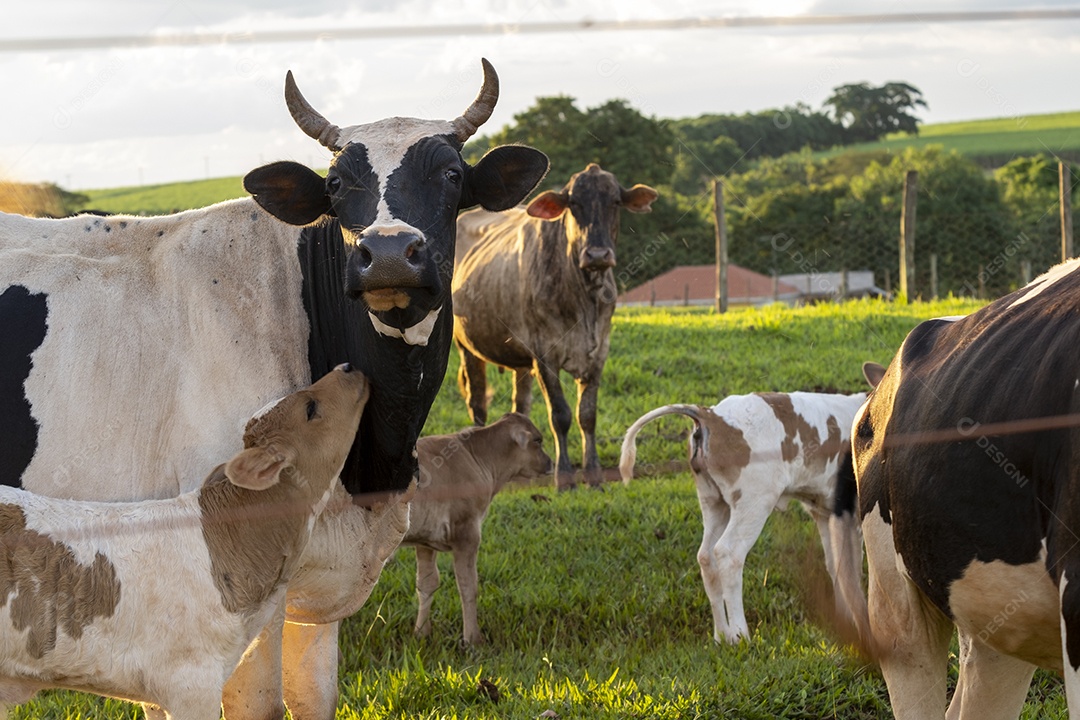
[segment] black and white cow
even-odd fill
[[[948,718],[1017,718],[1036,666],[1063,671],[1071,717],[1080,717],[1080,312],[1080,260],[1058,266],[1025,287],[968,316],[923,322],[908,335],[883,379],[853,423],[853,446],[859,505],[869,568],[869,623],[897,719],[946,717],[946,670],[953,626],[960,633],[960,677],[948,710]]]
[[[317,379],[345,361],[371,378],[371,396],[337,494],[321,517],[299,571],[289,585],[287,625],[269,625],[225,688],[226,717],[264,720],[283,715],[282,695],[296,719],[333,718],[336,704],[337,622],[360,607],[407,526],[408,508],[401,498],[418,471],[414,446],[445,371],[452,332],[451,281],[458,210],[478,204],[494,211],[511,207],[528,194],[548,169],[545,155],[523,145],[494,148],[473,167],[462,160],[461,145],[489,118],[498,97],[498,78],[485,59],[483,89],[467,110],[453,122],[394,118],[339,129],[308,105],[289,74],[286,79],[286,102],[299,127],[335,153],[326,179],[297,163],[279,162],[254,170],[244,180],[251,197],[165,217],[78,217],[56,220],[0,215],[0,482],[47,495],[80,499],[123,500],[170,497],[199,486],[205,469],[237,453],[244,422],[253,410]]]

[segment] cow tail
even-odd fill
[[[834,592],[836,625],[842,640],[857,646],[869,657],[877,656],[870,627],[866,594],[863,588],[863,546],[860,521],[857,510],[857,486],[851,453],[849,448],[843,455],[837,477],[834,495],[834,506],[829,522],[829,532],[835,560]]]
[[[653,410],[641,417],[628,428],[623,440],[619,465],[620,473],[624,484],[628,485],[633,476],[633,471],[636,458],[636,437],[641,428],[650,421],[662,416],[672,414],[681,414],[689,417],[694,421],[696,428],[701,426],[701,408],[695,405],[673,404]]]

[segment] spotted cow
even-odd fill
[[[895,716],[901,718],[1017,718],[1036,666],[1063,673],[1071,718],[1080,716],[1080,360],[1080,261],[1072,259],[967,317],[924,321],[907,336],[881,383],[854,421],[853,446],[859,506],[868,562],[868,598],[872,648],[879,656]],[[960,664],[957,687],[946,711],[946,675],[953,627],[959,631]]]
[[[288,395],[247,423],[243,451],[211,472],[200,488],[172,499],[106,503],[51,498],[0,485],[0,688],[0,715],[5,705],[25,701],[40,689],[60,687],[151,703],[175,718],[219,719],[222,686],[248,646],[272,617],[283,612],[287,581],[297,569],[316,516],[323,510],[351,447],[369,391],[364,376],[343,364],[307,389]]]
[[[858,536],[833,536],[829,522],[840,475],[850,472],[849,440],[852,420],[867,396],[865,392],[850,395],[806,392],[782,393],[775,392],[728,396],[712,408],[686,404],[667,405],[646,413],[627,429],[622,445],[620,471],[625,485],[632,480],[636,454],[636,436],[645,424],[669,414],[685,415],[695,423],[690,440],[690,463],[701,508],[704,530],[697,558],[712,611],[715,641],[736,643],[750,635],[743,604],[743,565],[773,509],[785,510],[791,501],[799,501],[815,521],[822,543],[827,572],[836,581],[836,557],[858,546]],[[870,385],[878,382],[884,369],[875,363],[865,363],[862,371]]]
[[[277,162],[251,171],[243,183],[253,196],[164,217],[84,216],[53,220],[0,215],[0,482],[50,496],[97,500],[168,498],[198,486],[205,468],[236,451],[249,410],[306,385],[346,361],[371,378],[371,397],[330,507],[320,517],[302,565],[289,586],[287,625],[267,628],[225,688],[223,700],[228,720],[280,718],[287,705],[297,720],[333,718],[337,695],[337,622],[360,607],[407,526],[408,508],[401,495],[418,473],[414,446],[446,368],[452,330],[451,283],[458,210],[475,205],[498,211],[520,202],[546,173],[547,157],[524,146],[495,147],[472,167],[461,158],[461,146],[491,114],[498,96],[498,77],[485,59],[483,86],[475,101],[454,121],[393,118],[341,128],[329,122],[304,99],[290,73],[286,78],[285,101],[299,128],[335,153],[326,178],[297,163]]]

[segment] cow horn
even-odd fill
[[[476,132],[478,128],[490,118],[498,99],[499,93],[499,82],[498,77],[491,63],[487,59],[481,58],[485,78],[483,85],[475,100],[461,116],[452,122],[457,139],[463,143],[469,139]]]
[[[291,115],[303,132],[334,152],[341,150],[340,139],[340,128],[327,120],[309,104],[299,90],[290,69],[287,73],[285,81],[285,100]]]

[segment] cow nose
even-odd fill
[[[368,292],[379,289],[417,287],[421,284],[421,272],[428,256],[426,239],[416,233],[399,233],[391,235],[373,233],[362,237],[357,247],[357,277],[360,287],[352,289],[359,292]]]
[[[580,264],[581,268],[587,270],[601,270],[615,267],[616,263],[614,250],[612,248],[600,247],[586,247],[582,253]]]

